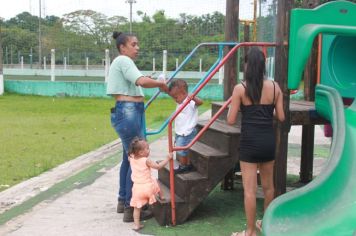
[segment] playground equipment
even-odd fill
[[[192,93],[179,109],[172,114],[157,131],[147,132],[145,134],[155,134],[161,132],[168,124],[169,147],[169,151],[173,151],[189,149],[189,157],[196,170],[185,174],[179,174],[175,176],[173,170],[173,161],[170,161],[169,168],[164,168],[159,171],[158,175],[165,198],[159,200],[153,207],[154,216],[160,225],[174,224],[173,225],[184,223],[194,210],[226,175],[236,163],[238,159],[238,148],[240,129],[239,127],[232,127],[226,124],[225,119],[216,121],[223,112],[226,112],[226,108],[231,103],[231,98],[218,110],[213,111],[213,117],[208,121],[203,121],[198,124],[198,133],[194,139],[187,145],[183,147],[178,147],[173,145],[172,134],[172,123],[177,116],[202,89],[212,78],[232,55],[234,55],[239,48],[251,46],[274,47],[275,43],[255,42],[233,43],[207,43],[197,46],[188,56],[177,70],[170,77],[167,82],[174,78],[181,68],[191,57],[198,47],[205,45],[219,45],[220,49],[218,59],[193,90]],[[225,45],[235,46],[230,49],[230,51],[222,58],[222,47]],[[146,109],[159,94],[159,92],[146,104]]]
[[[192,90],[192,92],[196,91],[196,90],[208,77],[211,73],[219,64],[223,58],[223,50],[224,46],[234,46],[238,43],[234,42],[222,42],[218,43],[202,43],[196,46],[183,61],[179,66],[169,77],[166,82],[168,83],[174,79],[177,75],[184,67],[193,57],[196,52],[201,48],[204,47],[208,47],[217,46],[218,48],[218,53],[216,61],[213,64]],[[163,131],[167,126],[169,122],[170,118],[169,116],[158,129],[148,131],[146,128],[145,134],[148,135],[152,135],[157,134]],[[146,104],[145,106],[145,110],[147,110],[153,101],[160,95],[161,91],[158,90],[150,99]]]
[[[356,59],[356,37],[337,35],[322,35],[322,53],[321,84],[336,88],[338,90],[342,97],[346,97],[351,98],[355,96],[355,87],[350,85],[355,85],[356,65],[355,67]]]
[[[309,184],[301,188],[282,195],[273,201],[267,210],[263,219],[263,234],[276,236],[281,235],[356,235],[356,146],[356,101],[349,107],[344,107],[341,97],[348,97],[355,98],[356,81],[355,77],[356,69],[355,51],[356,33],[356,4],[344,1],[338,1],[325,4],[312,10],[296,9],[292,11],[290,32],[288,84],[289,89],[297,89],[299,84],[304,67],[310,53],[314,38],[319,34],[323,34],[323,52],[321,70],[321,84],[316,87],[316,109],[319,115],[330,121],[334,131],[330,154],[330,159],[322,173]]]

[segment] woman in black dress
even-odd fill
[[[265,78],[265,57],[261,50],[256,47],[252,47],[245,59],[245,79],[242,83],[235,86],[232,96],[232,102],[228,113],[227,120],[228,124],[233,125],[236,121],[239,109],[242,114],[240,145],[239,158],[242,176],[244,191],[244,198],[245,212],[247,220],[247,227],[245,231],[238,233],[233,233],[232,235],[241,235],[256,236],[256,227],[261,229],[262,223],[259,219],[255,224],[256,209],[257,171],[259,169],[264,196],[264,210],[274,198],[274,190],[273,175],[275,148],[275,136],[273,126],[273,121],[274,117],[280,121],[284,121],[285,117],[283,109],[283,95],[277,83]]]

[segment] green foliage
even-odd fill
[[[5,49],[4,52],[6,52],[6,47],[8,47],[7,51],[8,50],[11,50],[19,53],[19,54],[24,56],[24,63],[29,63],[29,57],[31,50],[31,48],[35,49],[38,44],[38,37],[36,33],[26,29],[19,28],[14,26],[9,26],[11,27],[3,28],[2,31],[2,44]],[[8,64],[10,60],[7,56],[4,56],[4,63]],[[17,59],[14,59],[14,63],[18,63],[19,62],[19,58],[15,58]]]
[[[109,18],[101,13],[90,10],[80,10],[67,14],[65,14],[62,20],[63,25],[66,30],[83,36],[88,36],[92,43],[96,45],[103,50],[102,46],[107,46],[111,42],[110,36],[110,32],[112,32],[111,27],[114,24],[120,24],[119,20],[124,20],[118,18],[112,17],[114,18]]]
[[[5,26],[8,27],[12,27],[10,26],[21,28],[19,29],[24,29],[32,32],[36,32],[37,27],[38,23],[38,17],[34,16],[33,16],[28,12],[24,12],[17,15],[17,16],[7,21],[5,21]]]
[[[52,16],[41,19],[42,37],[42,55],[49,59],[51,49],[56,49],[56,63],[61,64],[65,56],[70,64],[85,65],[85,58],[89,57],[90,64],[101,64],[104,57],[104,50],[109,47],[112,59],[118,54],[112,38],[112,31],[129,32],[129,23],[127,18],[120,16],[108,17],[101,13],[90,10],[79,10],[64,15],[62,19]],[[225,16],[217,12],[200,16],[195,16],[183,14],[177,19],[168,18],[163,10],[159,10],[151,17],[141,12],[137,13],[143,20],[132,23],[132,27],[140,42],[140,56],[137,62],[139,68],[143,70],[150,70],[152,66],[152,57],[157,58],[157,65],[161,64],[159,61],[162,56],[162,50],[167,49],[171,58],[168,63],[168,70],[175,69],[175,57],[181,62],[197,44],[209,41],[224,41],[224,26]],[[18,63],[15,56],[24,56],[25,63],[28,63],[30,50],[33,50],[33,60],[38,61],[38,16],[33,16],[26,11],[9,20],[4,22],[6,35],[3,46],[8,48],[9,53],[3,57],[12,57],[14,63]],[[209,66],[215,61],[216,50],[204,52],[184,70],[197,70],[199,65],[198,58],[204,58],[204,65]],[[160,70],[159,66],[155,69]]]

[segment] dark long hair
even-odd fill
[[[121,32],[114,31],[113,34],[113,38],[114,38],[116,42],[116,46],[119,52],[120,52],[120,45],[126,45],[126,44],[128,41],[130,37],[135,37],[135,35]]]
[[[245,74],[246,88],[246,94],[253,104],[259,104],[260,102],[262,92],[264,75],[265,75],[265,57],[263,53],[260,49],[256,47],[252,47],[249,51],[247,57],[245,58],[246,68]]]

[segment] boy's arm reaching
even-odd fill
[[[166,159],[157,163],[149,159],[147,159],[146,164],[146,165],[150,167],[158,170],[159,169],[160,169],[166,165],[169,161],[169,160],[173,159],[173,153],[170,153],[168,154]]]
[[[194,101],[196,106],[199,106],[203,104],[203,100],[202,100],[199,98],[195,96],[192,100]]]

